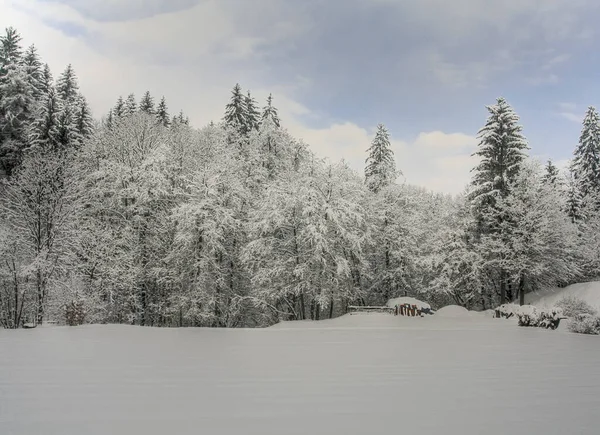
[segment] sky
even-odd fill
[[[335,161],[343,159],[361,173],[378,123],[383,123],[389,131],[402,181],[453,194],[462,191],[471,176],[478,131],[489,116],[485,108],[501,96],[507,99],[520,117],[533,157],[566,165],[577,143],[586,109],[600,103],[598,32],[600,2],[593,0],[193,0],[0,0],[0,27],[14,26],[21,34],[25,44],[35,43],[44,61],[48,63],[56,77],[71,62],[79,78],[81,88],[98,119],[106,114],[119,96],[134,92],[138,98],[147,90],[157,99],[164,95],[172,112],[185,111],[196,128],[221,119],[232,88],[237,82],[263,104],[271,92],[284,126],[295,138],[302,139],[319,155]]]

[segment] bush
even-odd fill
[[[518,321],[518,325],[521,326],[540,327],[555,330],[559,325],[562,314],[562,310],[559,308],[553,308],[549,310],[540,310],[532,306],[524,307],[517,313]]]
[[[572,296],[564,297],[556,303],[556,306],[562,308],[563,314],[567,317],[574,318],[578,315],[582,315],[584,314],[593,316],[597,316],[597,311],[589,304],[583,300]]]
[[[570,332],[585,334],[600,335],[600,317],[590,314],[585,313],[581,314],[578,314],[569,320],[568,324],[568,328]]]

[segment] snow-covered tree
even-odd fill
[[[146,91],[140,101],[139,106],[139,110],[148,114],[153,115],[154,113],[154,100],[149,91]]]
[[[395,182],[399,174],[396,168],[395,158],[391,146],[389,134],[387,130],[383,124],[378,124],[375,137],[370,147],[367,151],[370,154],[366,160],[365,175],[365,181],[369,189],[376,193],[385,186]]]
[[[579,182],[583,196],[593,193],[595,194],[600,193],[600,117],[596,109],[590,106],[585,116],[581,133],[579,143],[574,152],[574,158],[572,162],[572,170],[575,177]]]
[[[76,104],[75,123],[76,129],[78,134],[82,140],[88,139],[92,134],[94,130],[94,123],[91,111],[86,99],[82,94],[80,94]]]
[[[41,94],[46,95],[49,93],[50,88],[54,88],[54,80],[50,69],[48,64],[44,64],[40,77],[39,87],[38,89]]]
[[[545,168],[544,180],[548,183],[555,185],[559,182],[560,171],[559,170],[554,164],[552,160],[548,160],[546,165]]]
[[[60,101],[53,87],[48,90],[48,92],[40,105],[37,111],[35,119],[30,128],[29,139],[29,144],[31,148],[42,150],[56,150],[59,146],[59,115],[62,109]]]
[[[22,63],[22,50],[20,44],[21,36],[12,28],[7,28],[5,36],[0,37],[0,171],[10,176],[14,168],[19,164],[23,150],[26,146],[27,128],[32,119],[36,104],[34,93],[34,89],[31,85],[26,66]]]
[[[247,130],[249,131],[258,129],[260,120],[260,113],[259,113],[256,100],[252,96],[249,90],[245,98],[246,120],[245,122]]]
[[[132,115],[137,112],[137,103],[135,98],[135,94],[132,93],[127,96],[125,103],[124,112],[122,113],[126,116],[128,116]],[[113,116],[115,115],[113,112]]]
[[[165,97],[163,96],[160,101],[156,111],[156,117],[158,122],[167,128],[170,124],[170,120],[167,106]]]
[[[4,193],[0,198],[0,214],[12,236],[14,253],[19,257],[7,258],[13,267],[17,262],[26,265],[25,280],[19,284],[23,286],[23,292],[30,291],[35,295],[35,304],[32,311],[25,315],[32,321],[39,323],[44,319],[50,290],[53,283],[64,278],[70,269],[72,248],[75,238],[75,224],[80,202],[77,200],[79,190],[72,170],[73,160],[50,151],[37,150],[27,154],[17,173],[7,184]]]
[[[79,94],[79,86],[77,77],[73,68],[71,64],[69,64],[64,71],[57,80],[56,85],[56,90],[58,95],[65,104],[70,104],[74,102],[77,98]]]
[[[473,154],[481,160],[473,170],[472,189],[470,196],[471,200],[476,206],[485,207],[493,204],[498,197],[506,196],[509,191],[508,186],[518,175],[522,164],[527,157],[526,152],[529,148],[526,140],[522,133],[522,127],[519,123],[519,117],[504,98],[498,98],[497,104],[486,107],[490,114],[484,127],[479,131],[478,136],[480,140],[477,151]]]
[[[261,122],[263,123],[269,120],[277,127],[280,127],[280,120],[278,114],[277,108],[273,106],[273,99],[270,93],[267,99],[267,105],[263,108],[263,112],[261,118]]]
[[[239,84],[236,84],[233,89],[230,102],[226,106],[226,112],[223,120],[225,124],[234,128],[241,133],[245,133],[249,131],[247,124],[247,112],[246,99]]]
[[[121,118],[125,113],[125,103],[122,97],[123,96],[119,96],[115,105],[112,111],[113,116],[117,118]]]
[[[35,45],[31,45],[26,51],[23,58],[23,65],[25,68],[28,79],[34,98],[38,101],[43,99],[45,87],[42,83],[43,74],[42,65]]]

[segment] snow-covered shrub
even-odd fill
[[[583,313],[581,314],[577,314],[572,318],[568,321],[568,326],[569,331],[576,333],[589,334],[596,335],[600,335],[600,316],[593,315],[591,314]]]
[[[65,316],[66,324],[70,326],[75,326],[84,324],[85,314],[85,309],[84,304],[82,300],[74,300],[66,305],[65,310]]]
[[[597,311],[589,304],[583,300],[572,296],[564,297],[556,303],[556,306],[562,308],[563,313],[566,317],[573,318],[581,314],[585,314],[593,316],[597,314]]]
[[[519,326],[526,326],[556,329],[559,325],[562,314],[562,310],[559,308],[554,308],[547,310],[542,310],[532,306],[530,306],[528,310],[521,310],[521,312],[517,314]]]

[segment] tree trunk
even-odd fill
[[[300,301],[301,313],[300,318],[301,320],[305,320],[306,318],[305,303],[304,292],[300,293]]]
[[[500,272],[500,305],[502,305],[506,303],[506,286],[505,271],[502,269]]]
[[[525,290],[524,292],[525,286],[525,276],[524,272],[521,272],[520,275],[518,291],[519,293],[519,302],[520,306],[526,305],[525,304],[525,300],[524,295],[525,297]]]
[[[333,318],[334,304],[334,302],[333,297],[330,302],[329,313],[329,317],[330,319]]]

